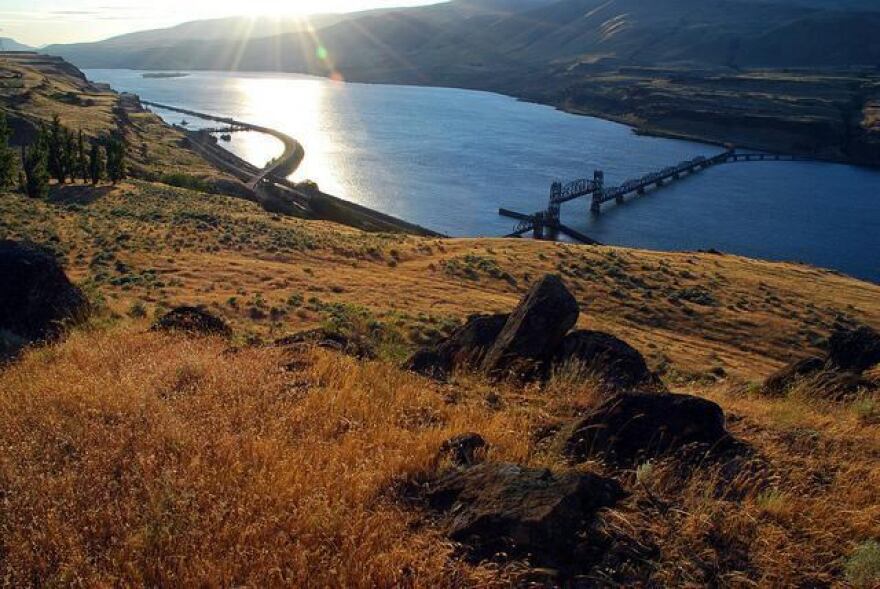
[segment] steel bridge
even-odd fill
[[[503,208],[499,209],[499,214],[519,220],[514,232],[507,237],[519,237],[531,231],[536,239],[544,239],[546,230],[564,233],[579,241],[586,243],[596,243],[594,240],[562,224],[560,218],[562,204],[582,197],[591,196],[590,211],[594,214],[599,214],[603,204],[612,201],[623,203],[626,197],[634,194],[643,195],[652,187],[658,188],[680,179],[686,175],[692,175],[713,166],[726,163],[753,161],[809,161],[807,157],[766,153],[739,153],[732,147],[719,154],[708,158],[701,156],[645,175],[639,178],[629,180],[618,186],[609,187],[605,185],[604,173],[601,169],[595,171],[592,179],[580,179],[564,184],[558,181],[551,184],[549,201],[546,209],[532,214],[525,214]]]

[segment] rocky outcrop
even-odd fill
[[[577,322],[579,311],[578,303],[557,275],[547,275],[535,284],[513,312],[483,360],[482,367],[485,372],[494,376],[528,377],[540,373],[542,367],[552,356],[566,334]]]
[[[880,333],[867,326],[862,326],[855,329],[835,332],[829,339],[827,360],[829,365],[837,369],[854,371],[860,373],[880,363]]]
[[[595,331],[568,331],[576,324],[579,312],[577,302],[557,276],[548,275],[535,284],[511,314],[483,315],[472,316],[464,326],[438,345],[417,351],[405,364],[406,369],[433,378],[444,380],[456,369],[480,370],[494,378],[512,378],[523,381],[544,380],[549,378],[557,367],[575,363],[600,380],[609,391],[622,391],[634,389],[665,390],[661,382],[648,368],[643,356],[629,344],[609,334]]]
[[[626,393],[612,396],[586,416],[563,427],[557,435],[556,443],[558,448],[568,459],[579,462],[598,456],[610,464],[631,466],[655,456],[665,454],[690,444],[701,444],[720,449],[732,441],[726,429],[723,411],[717,404],[702,398],[679,394],[650,394]]]
[[[499,314],[495,315],[472,315],[465,324],[439,345],[417,351],[406,363],[405,368],[414,372],[433,378],[444,379],[457,368],[479,366],[489,347],[493,345],[509,318],[509,314]]]
[[[0,245],[0,330],[11,349],[17,345],[51,340],[56,338],[63,332],[64,323],[84,317],[88,310],[88,302],[82,291],[72,284],[56,259],[50,252],[30,243],[2,240]]]
[[[501,554],[516,557],[528,557],[532,564],[556,567],[565,566],[580,543],[590,540],[581,535],[600,509],[614,505],[624,494],[620,485],[612,479],[589,473],[554,474],[547,469],[535,469],[507,463],[486,463],[462,470],[457,469],[448,471],[429,484],[426,496],[427,504],[440,514],[440,523],[450,538],[467,546],[473,560],[483,560]]]
[[[627,343],[612,335],[600,331],[583,331],[570,332],[563,340],[554,357],[554,365],[574,364],[598,378],[608,389],[624,391],[640,387],[663,388],[658,378],[649,370],[641,353]]]
[[[221,318],[217,317],[198,307],[182,306],[170,311],[157,320],[151,328],[156,331],[183,332],[191,335],[228,337],[232,335],[232,330]]]
[[[853,329],[836,331],[829,339],[826,357],[810,357],[791,363],[769,376],[764,382],[762,390],[766,395],[783,396],[798,382],[805,381],[810,393],[814,396],[832,400],[844,400],[863,390],[871,390],[877,387],[872,380],[864,378],[861,374],[880,363],[880,334],[866,325]]]

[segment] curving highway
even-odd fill
[[[277,176],[282,180],[294,172],[298,168],[305,156],[305,151],[301,144],[293,138],[277,130],[239,121],[226,117],[222,117],[158,103],[142,100],[142,104],[162,109],[189,115],[195,117],[224,123],[229,125],[267,134],[275,137],[283,143],[284,147],[283,154],[257,173],[247,183],[248,189],[255,190],[265,180],[271,176]]]

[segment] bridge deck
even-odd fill
[[[761,161],[810,161],[805,157],[781,154],[759,153],[738,153],[731,148],[712,157],[698,157],[641,177],[641,178],[629,180],[618,186],[606,188],[603,181],[604,176],[601,171],[597,171],[593,179],[579,179],[566,184],[554,183],[551,188],[551,194],[547,210],[529,215],[506,209],[499,209],[499,214],[513,218],[520,221],[511,236],[520,236],[531,231],[538,237],[542,236],[545,227],[554,230],[563,232],[585,243],[595,243],[592,239],[561,224],[559,217],[561,204],[586,196],[592,196],[591,210],[597,214],[600,210],[601,204],[614,200],[620,202],[627,196],[637,193],[642,194],[651,186],[662,187],[667,181],[680,179],[684,175],[690,175],[720,164],[736,162]]]

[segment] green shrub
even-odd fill
[[[211,193],[215,192],[213,185],[205,180],[192,175],[180,172],[164,173],[160,178],[160,182],[173,186],[202,192]]]
[[[880,542],[873,540],[869,540],[859,545],[854,551],[848,560],[845,566],[845,570],[847,579],[854,587],[861,588],[867,588],[876,587],[880,581]]]

